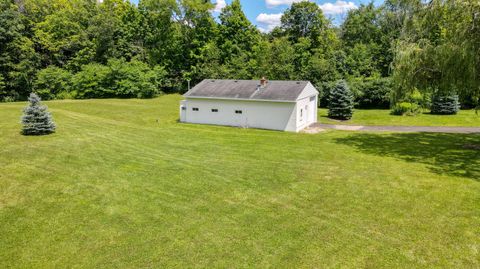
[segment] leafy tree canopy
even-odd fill
[[[223,9],[216,19],[212,13],[213,3],[207,0],[140,0],[137,6],[126,0],[0,0],[0,100],[25,100],[33,90],[46,99],[64,98],[147,97],[162,92],[181,92],[186,90],[187,80],[194,84],[206,78],[257,79],[265,75],[270,79],[293,80],[308,80],[314,83],[320,91],[328,93],[339,78],[353,82],[357,104],[366,104],[370,107],[385,107],[385,95],[393,92],[394,101],[400,100],[416,89],[428,96],[432,93],[458,94],[460,102],[478,103],[480,95],[480,34],[480,2],[468,0],[387,0],[379,7],[370,2],[348,12],[342,25],[335,25],[326,17],[319,6],[312,1],[295,1],[282,17],[280,25],[269,33],[262,33],[245,17],[240,0],[234,0]],[[327,94],[320,103],[326,104]]]
[[[293,4],[284,14],[281,19],[281,27],[290,38],[296,43],[301,38],[310,38],[316,45],[319,40],[327,31],[330,27],[330,21],[326,19],[320,7],[315,3],[307,1],[301,1]]]

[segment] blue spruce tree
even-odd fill
[[[458,95],[452,94],[445,94],[437,93],[433,95],[432,100],[431,113],[433,114],[446,115],[452,115],[457,114],[460,108],[459,99]]]
[[[353,114],[354,103],[354,99],[353,95],[345,81],[341,80],[330,92],[329,99],[329,106],[328,117],[335,119],[344,120],[350,120]]]
[[[24,113],[21,119],[21,123],[23,124],[22,133],[24,135],[44,135],[49,134],[55,132],[56,127],[54,122],[53,122],[51,114],[47,111],[47,107],[40,104],[41,99],[35,93],[31,93],[29,99],[29,105],[24,109]]]

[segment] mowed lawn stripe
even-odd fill
[[[479,266],[480,188],[478,170],[462,171],[480,164],[475,151],[464,149],[462,143],[480,143],[480,137],[472,135],[449,136],[441,134],[428,135],[362,134],[334,131],[313,135],[177,123],[179,95],[170,95],[151,100],[100,100],[47,102],[58,125],[58,133],[44,137],[24,137],[19,134],[19,117],[23,104],[0,104],[0,115],[3,119],[0,140],[0,191],[0,229],[3,235],[0,239],[0,267],[103,267],[107,268],[128,267],[233,267],[306,267],[475,267]],[[468,165],[463,158],[446,158],[461,154],[470,160]],[[443,149],[446,157],[438,156]]]

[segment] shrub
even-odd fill
[[[339,81],[335,87],[331,90],[329,98],[329,107],[328,116],[331,118],[345,120],[351,119],[353,112],[353,108],[354,104],[353,100],[353,96],[348,86],[345,81]]]
[[[24,114],[22,117],[21,121],[23,125],[22,132],[23,135],[42,135],[49,134],[54,132],[56,127],[52,119],[51,114],[47,111],[47,107],[40,104],[41,99],[35,93],[31,93],[29,99],[29,104],[24,110]]]
[[[13,102],[19,98],[19,94],[17,92],[13,91],[8,91],[7,88],[7,86],[4,78],[1,73],[0,76],[0,102]]]
[[[459,101],[461,109],[472,109],[476,108],[480,100],[477,101],[474,96],[468,95],[463,95],[459,96]]]
[[[390,107],[390,102],[392,90],[392,84],[390,78],[383,78],[369,77],[371,78],[359,79],[355,79],[350,82],[352,92],[354,93],[356,106],[360,108],[365,108],[372,109],[370,108],[387,109]]]
[[[107,63],[110,69],[110,73],[107,79],[115,92],[117,97],[126,98],[136,97],[137,98],[150,98],[159,93],[159,88],[161,81],[161,76],[165,75],[164,70],[159,67],[152,69],[145,63],[138,61],[125,62],[124,60],[111,60]]]
[[[15,98],[12,96],[6,96],[2,98],[4,99],[0,101],[7,103],[10,102],[15,102]]]
[[[413,91],[408,94],[404,100],[406,102],[414,103],[418,105],[421,108],[425,109],[430,107],[431,101],[430,94],[421,92],[417,89],[414,89]]]
[[[391,113],[393,115],[403,115],[412,116],[416,115],[421,112],[421,108],[418,104],[409,102],[400,102],[393,106]]]
[[[57,94],[55,99],[61,99],[59,100],[68,99],[75,99],[76,95],[75,97],[75,92],[71,91],[72,92],[61,92]]]
[[[115,97],[115,93],[109,86],[107,80],[108,75],[110,70],[107,66],[95,63],[82,66],[81,70],[73,76],[72,83],[72,88],[76,97],[81,99],[88,98],[102,98]]]
[[[75,89],[77,98],[112,98],[116,97],[123,98],[150,98],[160,93],[160,88],[164,81],[166,74],[165,70],[161,67],[150,68],[147,64],[134,60],[130,62],[113,59],[109,61],[107,66],[98,64],[92,64],[84,65],[81,71],[76,74],[73,78],[73,88]]]
[[[378,109],[387,109],[390,107],[390,103],[392,90],[392,83],[390,78],[383,78],[371,77],[369,78],[357,78],[349,80],[350,89],[354,97],[355,103],[355,107],[369,109],[377,108]],[[330,91],[336,86],[336,82],[323,82],[316,85],[321,94],[320,103],[319,101],[320,107],[327,107]]]
[[[5,99],[3,98],[7,97],[7,94],[5,82],[3,77],[1,73],[0,76],[0,99]]]
[[[41,70],[37,74],[36,79],[34,83],[34,87],[37,94],[44,100],[54,99],[58,97],[59,95],[62,96],[68,95],[71,90],[72,78],[72,74],[68,71],[58,67],[54,66],[50,66],[46,68]]]
[[[432,99],[431,112],[432,114],[447,115],[452,115],[457,114],[460,108],[458,95],[451,94],[449,95],[444,95],[437,93],[433,95]]]

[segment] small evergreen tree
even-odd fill
[[[22,134],[25,135],[44,135],[49,134],[54,132],[56,127],[52,119],[51,114],[47,111],[47,107],[40,104],[41,100],[36,93],[31,93],[29,99],[29,104],[24,110],[24,114],[22,117],[21,121],[23,125]]]
[[[336,119],[345,120],[350,120],[353,114],[354,101],[354,97],[348,86],[346,82],[342,80],[333,87],[330,92],[329,99],[329,106],[328,117]]]
[[[431,114],[448,115],[452,115],[457,114],[460,108],[458,95],[451,94],[449,95],[444,95],[437,93],[432,98]]]

